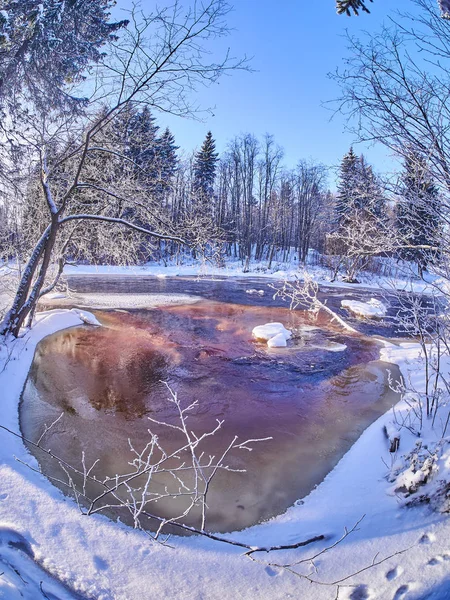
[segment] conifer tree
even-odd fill
[[[358,218],[383,219],[385,210],[385,200],[382,193],[380,185],[371,167],[363,156],[358,157],[354,152],[352,147],[350,151],[343,157],[340,169],[340,178],[338,186],[337,200],[335,209],[336,215],[336,223],[339,225],[347,225],[350,220],[357,214]]]
[[[360,10],[367,13],[371,13],[370,12],[366,5],[367,0],[336,0],[336,10],[338,14],[345,14],[350,17],[352,10],[355,15],[358,15]],[[368,0],[371,2],[374,0]]]
[[[361,177],[361,194],[360,207],[363,211],[366,218],[373,218],[379,221],[380,223],[384,221],[386,217],[386,201],[382,191],[380,183],[374,173],[371,165],[367,163],[363,155],[360,157]]]
[[[115,2],[111,0],[6,0],[1,3],[0,20],[0,103],[8,103],[19,94],[23,93],[28,103],[43,111],[53,108],[63,108],[70,104],[72,108],[83,100],[71,95],[66,84],[82,81],[84,69],[90,64],[98,62],[103,58],[101,48],[107,40],[115,38],[115,32],[129,22],[109,22],[109,11]]]
[[[155,193],[161,202],[167,199],[167,195],[170,190],[172,182],[176,172],[178,163],[177,153],[178,147],[175,142],[175,138],[167,126],[162,135],[156,140],[155,153],[155,165],[158,171],[157,180],[155,188]]]
[[[366,7],[367,0],[336,0],[336,9],[338,14],[346,14],[347,16],[351,16],[352,12],[356,15],[358,15],[360,10],[367,13],[370,13],[370,10]],[[440,10],[442,18],[450,19],[450,0],[437,0],[437,3]],[[373,0],[368,1],[373,2]]]
[[[130,142],[128,154],[133,161],[137,166],[137,174],[141,179],[145,178],[149,185],[154,185],[158,177],[158,170],[156,162],[159,126],[155,124],[156,119],[146,105],[142,110],[136,113],[133,119],[130,120]]]
[[[436,250],[417,248],[415,246],[429,245],[435,248],[439,246],[440,219],[440,207],[439,192],[430,175],[426,162],[422,156],[412,151],[405,160],[402,181],[402,195],[397,206],[397,227],[400,239],[400,244],[406,246],[401,252],[402,256],[417,263],[420,275],[436,255]]]
[[[193,189],[194,193],[205,202],[213,197],[213,188],[215,179],[216,169],[218,158],[218,154],[215,150],[215,143],[210,130],[206,136],[201,148],[195,155],[194,168],[194,178]]]
[[[360,196],[361,186],[361,177],[360,160],[354,152],[352,146],[348,153],[343,157],[340,168],[339,181],[337,192],[337,198],[335,212],[336,224],[341,225],[347,221],[358,202]]]
[[[164,186],[169,185],[176,172],[178,159],[177,158],[177,150],[180,148],[175,144],[175,139],[169,128],[167,126],[163,133],[157,141],[157,150],[158,162],[160,166],[160,179]]]

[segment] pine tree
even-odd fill
[[[338,14],[346,14],[347,16],[351,16],[351,10],[356,15],[358,15],[360,10],[367,13],[371,13],[370,12],[366,5],[366,0],[336,0],[336,10]],[[374,0],[370,0],[371,3]]]
[[[385,221],[386,217],[386,200],[383,194],[380,183],[374,173],[371,165],[366,162],[364,156],[360,156],[361,178],[361,198],[359,208],[363,211],[366,218],[373,218],[381,222]]]
[[[347,16],[351,16],[352,12],[356,15],[358,15],[360,10],[367,13],[371,13],[370,12],[366,5],[367,0],[336,0],[336,10],[338,14],[346,14]],[[445,19],[450,19],[450,0],[437,0],[438,6],[441,12],[441,17]],[[373,0],[368,1],[373,2]]]
[[[357,218],[384,219],[385,207],[385,200],[382,193],[381,187],[371,167],[363,156],[358,157],[351,147],[349,153],[344,156],[341,163],[336,206],[335,210],[336,216],[336,223],[339,225],[346,225],[357,214]]]
[[[0,20],[0,104],[21,93],[26,94],[26,100],[42,111],[52,108],[59,108],[79,104],[82,99],[71,96],[67,89],[68,84],[83,81],[83,72],[89,64],[99,62],[102,57],[101,48],[108,39],[113,39],[117,30],[126,25],[127,21],[109,23],[109,11],[114,3],[110,0],[7,0],[1,3]]]
[[[401,244],[412,247],[404,248],[401,253],[404,258],[416,262],[418,266],[420,275],[436,255],[436,250],[421,249],[413,246],[429,245],[435,247],[439,245],[440,219],[440,207],[439,192],[430,175],[425,159],[415,152],[411,152],[405,160],[402,181],[402,195],[397,206],[397,227]]]
[[[215,150],[215,142],[210,131],[207,134],[200,151],[195,154],[194,169],[194,177],[193,192],[205,201],[212,198],[213,194],[213,189],[215,178],[218,155]]]
[[[130,142],[128,154],[133,161],[137,166],[137,174],[141,179],[145,178],[150,186],[155,184],[158,178],[158,168],[156,163],[159,125],[156,125],[155,119],[146,105],[141,111],[136,113],[134,117],[130,122]]]
[[[343,157],[340,168],[339,181],[337,192],[337,198],[335,210],[335,217],[337,226],[343,224],[349,219],[351,214],[356,207],[360,196],[361,184],[361,165],[360,160],[354,152],[352,146],[348,153]]]
[[[156,141],[156,150],[155,157],[158,168],[158,183],[157,190],[162,199],[166,195],[168,190],[169,190],[177,169],[178,161],[177,154],[178,146],[176,146],[175,139],[169,128],[166,128],[161,136]]]

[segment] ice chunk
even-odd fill
[[[279,333],[267,341],[267,346],[270,348],[286,347],[287,345],[287,340],[286,336],[282,333]]]
[[[334,352],[341,352],[345,351],[348,347],[344,344],[342,344],[335,342],[328,342],[327,344],[319,345],[313,345],[310,347],[317,349]]]
[[[273,323],[269,323],[255,327],[252,332],[254,338],[266,341],[269,348],[281,347],[287,347],[287,340],[291,338],[292,334],[290,330],[286,329],[282,323],[274,322]]]
[[[285,336],[286,340],[291,338],[291,332],[285,328],[283,324],[278,322],[274,322],[272,323],[268,323],[264,325],[256,326],[252,331],[252,335],[257,339],[263,340],[267,341],[279,334],[283,334]]]
[[[374,298],[367,302],[363,302],[350,300],[341,300],[341,306],[351,312],[355,315],[360,317],[373,318],[381,318],[385,316],[387,312],[387,307],[380,301]]]

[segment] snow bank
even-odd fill
[[[151,263],[143,265],[126,266],[90,265],[67,265],[64,269],[64,275],[91,275],[134,276],[138,275],[159,277],[157,278],[184,276],[184,277],[199,276],[241,277],[257,279],[295,280],[302,276],[297,260],[293,260],[283,263],[277,261],[272,269],[268,269],[266,261],[252,261],[248,272],[244,272],[244,268],[241,261],[227,258],[224,267],[192,260],[188,261],[183,264],[169,264],[163,268],[160,263]],[[434,293],[444,286],[444,281],[432,274],[426,274],[426,280],[411,280],[411,268],[405,268],[404,272],[400,269],[395,277],[386,275],[375,275],[371,273],[362,273],[358,276],[361,282],[357,287],[359,291],[364,288],[379,291],[381,287],[389,291],[396,289],[416,293]],[[308,273],[320,284],[331,288],[355,289],[355,284],[331,280],[331,274],[330,269],[315,263],[307,266]]]
[[[77,293],[67,297],[56,299],[45,297],[45,305],[49,306],[56,305],[60,307],[70,307],[75,304],[79,306],[87,307],[93,309],[106,309],[110,308],[119,309],[147,309],[160,306],[192,304],[201,300],[201,297],[188,294],[175,294],[139,293],[135,294],[131,293]]]
[[[89,313],[88,313],[74,308],[70,311],[76,314],[84,324],[95,326],[102,326],[102,325],[93,314]]]
[[[267,341],[267,345],[270,347],[284,347],[287,345],[287,341],[291,338],[292,334],[290,330],[286,329],[282,323],[276,322],[268,323],[264,325],[257,326],[252,330],[252,334],[255,339],[260,340]]]
[[[349,311],[355,315],[359,317],[368,318],[381,318],[385,316],[387,312],[387,307],[380,301],[374,298],[373,298],[367,302],[356,301],[350,300],[341,300],[341,306]]]
[[[229,536],[252,546],[293,543],[321,533],[327,537],[324,542],[291,552],[255,556],[263,565],[241,556],[243,550],[198,537],[171,537],[169,545],[153,544],[146,535],[97,515],[88,517],[79,514],[76,504],[51,485],[47,479],[15,460],[14,456],[37,467],[20,440],[0,430],[0,527],[13,529],[12,535],[22,536],[29,545],[35,559],[46,571],[69,585],[83,596],[100,600],[140,600],[144,598],[231,600],[238,597],[242,600],[300,598],[304,600],[329,600],[337,597],[336,585],[317,585],[263,562],[298,562],[298,569],[306,576],[328,583],[345,578],[339,590],[339,600],[366,598],[372,600],[434,598],[450,598],[450,586],[448,580],[450,519],[423,506],[407,509],[400,507],[398,496],[388,482],[390,456],[384,428],[394,419],[390,411],[365,431],[336,467],[312,493],[277,518]],[[18,403],[37,342],[59,329],[80,324],[80,317],[70,311],[53,311],[37,316],[37,325],[22,338],[0,348],[1,424],[18,431]],[[36,587],[43,580],[42,588],[49,598],[65,598],[61,591],[52,586],[43,572],[34,571],[28,557],[15,547],[0,546],[0,584],[11,587],[0,588],[0,598],[45,598]],[[421,351],[418,344],[386,345],[382,352],[383,360],[401,365],[403,377],[423,390],[424,375],[417,360]],[[340,538],[343,532],[362,518],[366,515],[355,531],[333,550],[321,555],[311,567],[311,557]],[[401,443],[402,453],[414,448],[416,438],[404,428]],[[395,413],[401,421],[409,407],[403,400],[396,406]],[[28,583],[22,583],[16,569]],[[16,594],[13,585],[24,594]]]

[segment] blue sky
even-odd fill
[[[377,0],[370,5],[371,15],[362,14],[358,17],[337,16],[333,0],[311,0],[312,8],[305,8],[305,0],[234,0],[234,11],[229,15],[228,22],[233,31],[218,47],[230,47],[235,56],[252,56],[251,65],[255,72],[234,72],[209,89],[201,89],[197,97],[202,107],[214,107],[214,116],[206,116],[204,122],[178,118],[170,115],[156,115],[161,126],[168,125],[174,133],[178,145],[187,150],[193,149],[201,144],[207,131],[211,130],[216,140],[218,150],[222,152],[230,138],[239,133],[249,132],[261,137],[265,132],[273,134],[277,143],[285,149],[285,164],[293,167],[300,158],[312,158],[330,166],[336,166],[353,141],[351,134],[345,132],[345,119],[339,115],[330,120],[332,112],[322,105],[338,97],[339,91],[335,83],[328,78],[328,73],[343,65],[346,49],[345,30],[362,37],[365,30],[375,32],[394,9],[403,11],[412,8],[412,0]],[[389,171],[393,162],[383,148],[355,146],[356,152],[363,152],[379,171]],[[144,0],[144,8],[153,8],[154,0]],[[127,0],[122,0],[118,6],[124,6]],[[334,184],[332,174],[329,183]]]

